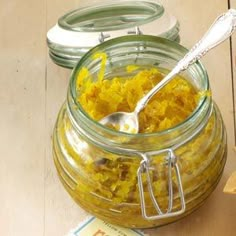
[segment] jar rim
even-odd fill
[[[135,1],[129,0],[123,0],[118,2],[114,0],[109,0],[109,1],[89,6],[76,9],[71,11],[59,18],[58,23],[59,26],[65,29],[80,32],[104,32],[114,30],[128,29],[129,28],[139,26],[148,23],[157,19],[163,15],[164,11],[164,7],[160,3],[156,1],[150,0]]]
[[[123,36],[106,41],[94,47],[87,52],[81,59],[73,69],[71,74],[68,92],[68,100],[72,99],[72,102],[77,108],[73,115],[77,116],[78,110],[81,115],[85,118],[88,123],[101,130],[111,135],[133,138],[131,137],[143,137],[141,138],[156,136],[161,136],[170,133],[171,131],[175,131],[182,128],[187,124],[191,124],[193,119],[199,114],[208,100],[209,100],[209,96],[207,94],[203,96],[197,106],[194,110],[186,119],[174,126],[167,129],[156,132],[148,133],[142,133],[132,134],[114,130],[103,125],[99,123],[99,121],[92,119],[77,100],[76,83],[77,76],[78,71],[82,68],[84,62],[97,52],[100,52],[113,45],[118,44],[137,42],[152,42],[156,43],[165,44],[169,46],[167,47],[172,47],[185,54],[188,52],[188,49],[176,42],[163,38],[155,36],[147,35],[131,35],[127,36]],[[204,90],[209,90],[210,88],[208,76],[207,72],[203,65],[199,60],[193,64],[196,68],[200,70],[204,79]]]

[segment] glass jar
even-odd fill
[[[72,69],[88,50],[104,41],[128,34],[138,34],[153,35],[166,38],[178,42],[180,41],[179,32],[179,21],[167,11],[158,1],[148,0],[141,0],[137,1],[131,0],[122,0],[118,1],[114,0],[102,1],[98,4],[90,4],[90,6],[78,8],[67,13],[58,19],[58,23],[47,32],[47,41],[50,57],[57,65]]]
[[[186,70],[183,75],[202,95],[200,100],[195,110],[186,120],[174,127],[160,132],[141,134],[129,134],[112,130],[91,119],[78,102],[79,92],[76,88],[76,80],[81,68],[86,67],[90,72],[95,82],[99,76],[101,59],[94,59],[93,55],[98,52],[106,52],[107,60],[104,78],[109,79],[119,75],[125,76],[127,65],[137,65],[142,68],[147,67],[154,67],[170,69],[186,54],[187,50],[175,42],[153,36],[134,35],[132,36],[125,36],[107,41],[95,47],[84,56],[73,70],[70,81],[67,100],[61,109],[54,129],[53,142],[54,160],[60,178],[65,188],[76,202],[84,209],[90,213],[108,222],[126,227],[139,228],[158,226],[172,222],[190,213],[199,207],[215,188],[222,174],[226,159],[226,133],[220,112],[209,94],[209,84],[207,72],[199,61]]]

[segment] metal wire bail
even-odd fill
[[[139,154],[142,156],[142,160],[138,169],[137,173],[139,192],[140,196],[141,210],[143,218],[150,220],[162,219],[164,218],[176,216],[182,214],[185,210],[185,201],[184,196],[181,179],[179,168],[177,162],[177,158],[172,149],[169,149],[165,150],[168,154],[166,159],[168,171],[168,191],[169,197],[168,208],[166,212],[164,212],[161,210],[157,200],[155,197],[152,186],[152,183],[149,171],[154,169],[150,167],[150,162],[147,154]],[[146,206],[143,186],[142,175],[144,172],[146,174],[148,191],[149,194],[152,202],[158,214],[152,216],[148,216],[146,210]],[[177,211],[173,212],[172,213],[173,207],[173,188],[172,173],[172,169],[174,169],[177,178],[179,195],[180,200],[181,204],[181,209]]]

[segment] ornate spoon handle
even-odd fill
[[[195,62],[205,55],[209,50],[215,47],[231,36],[234,31],[236,27],[236,9],[230,9],[225,13],[219,16],[212,25],[199,42],[192,47],[192,48],[178,63],[167,76],[143,97],[137,104],[135,111],[138,114],[146,105],[155,93],[159,91],[163,87],[177,74],[182,71],[187,69],[189,65],[193,64]]]

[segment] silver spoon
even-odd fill
[[[142,111],[152,97],[162,88],[176,75],[180,72],[187,69],[189,65],[193,64],[203,56],[211,49],[215,47],[231,36],[235,29],[236,25],[236,9],[230,9],[225,13],[219,16],[207,32],[198,43],[194,45],[190,51],[180,60],[170,73],[165,76],[166,77],[154,87],[140,100],[138,102],[133,112],[116,112],[109,115],[100,120],[100,123],[104,125],[114,127],[120,131],[128,133],[139,133],[139,126],[138,115],[140,111]]]

